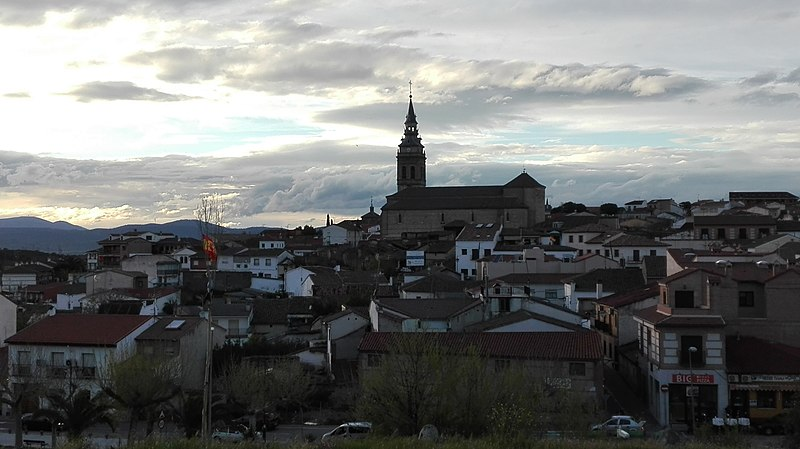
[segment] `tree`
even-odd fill
[[[555,208],[550,212],[555,213],[563,213],[565,214],[578,213],[586,211],[586,206],[581,203],[575,203],[570,201],[565,203],[564,203],[559,206]]]
[[[618,205],[614,203],[605,203],[600,206],[600,212],[604,215],[614,216],[618,213],[619,209]]]
[[[156,412],[156,406],[164,404],[181,392],[177,382],[177,368],[172,360],[148,356],[141,354],[135,354],[127,359],[112,361],[108,364],[106,380],[102,387],[103,391],[120,405],[129,411],[130,419],[128,431],[128,441],[132,440],[136,420],[144,414],[147,424],[147,434],[151,433],[157,417]]]
[[[229,413],[238,415],[245,414],[249,415],[251,428],[254,426],[256,413],[274,410],[276,406],[281,405],[288,407],[302,405],[306,397],[310,394],[312,387],[311,377],[299,362],[295,360],[244,359],[237,362],[232,362],[224,369],[222,374],[215,382],[226,398],[227,408]]]
[[[388,432],[398,431],[402,434],[409,435],[417,433],[423,425],[434,421],[435,417],[443,415],[438,409],[442,398],[439,391],[442,385],[441,378],[444,372],[444,355],[439,347],[435,344],[423,333],[416,334],[398,334],[391,344],[389,354],[380,356],[379,366],[367,373],[363,378],[362,399],[359,405],[359,411],[362,415],[373,417],[374,422]]]
[[[93,396],[87,389],[76,389],[71,384],[68,392],[62,389],[50,389],[45,396],[49,403],[49,409],[41,409],[33,414],[48,417],[53,423],[63,422],[69,440],[78,439],[87,428],[99,423],[107,423],[113,430],[115,426],[112,414],[113,406],[107,399],[103,393],[99,392]],[[54,431],[51,446],[55,448],[55,433]]]
[[[44,389],[44,380],[45,376],[35,364],[31,363],[35,357],[28,353],[27,360],[12,360],[9,368],[14,369],[14,382],[10,379],[7,371],[0,379],[0,403],[7,405],[11,412],[12,419],[15,424],[15,448],[23,448],[22,422],[23,406],[37,402]]]

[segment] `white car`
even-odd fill
[[[215,429],[211,436],[212,440],[216,441],[225,442],[239,442],[245,440],[245,432],[241,429],[225,428],[227,429]]]
[[[603,423],[592,426],[592,431],[603,432],[611,436],[616,436],[624,439],[633,436],[644,436],[644,427],[645,421],[638,422],[630,416],[626,415],[615,415],[605,422]]]
[[[372,424],[369,422],[348,422],[340,425],[331,431],[325,434],[321,437],[321,441],[330,441],[336,439],[343,439],[347,438],[358,439],[366,438],[372,430]]]

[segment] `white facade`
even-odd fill
[[[477,260],[491,255],[500,238],[503,225],[487,224],[479,224],[469,225],[463,229],[455,243],[455,271],[461,274],[463,279],[476,279],[478,276],[477,268],[478,270]]]
[[[285,242],[280,240],[263,240],[259,242],[259,249],[281,249],[285,248]]]
[[[343,227],[333,224],[335,225],[329,225],[322,229],[322,238],[325,245],[341,245],[349,243],[348,240],[348,231]]]
[[[313,282],[311,279],[312,271],[302,267],[298,267],[286,272],[284,276],[284,290],[291,296],[303,296],[308,297],[313,296]]]
[[[6,347],[5,340],[16,333],[17,305],[13,302],[1,294],[0,295],[0,347]]]

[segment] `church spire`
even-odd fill
[[[409,80],[409,101],[408,110],[404,126],[404,134],[398,149],[397,156],[397,185],[398,191],[402,190],[408,187],[426,187],[426,172],[425,168],[426,159],[424,149],[419,135],[417,118],[413,107],[412,82]]]

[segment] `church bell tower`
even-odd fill
[[[398,192],[409,187],[426,187],[426,158],[423,145],[419,136],[417,121],[413,106],[411,88],[411,82],[409,82],[409,104],[405,122],[405,126],[404,135],[398,149],[397,156],[397,188]]]

